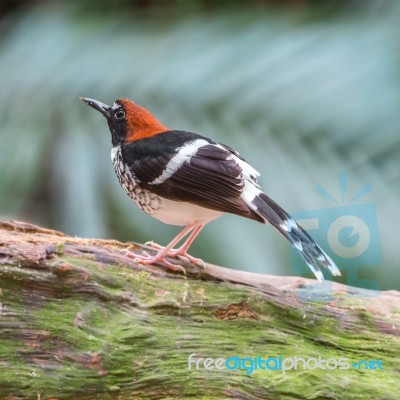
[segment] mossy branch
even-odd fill
[[[119,252],[128,245],[116,241],[73,238],[58,232],[19,222],[0,222],[0,398],[15,399],[176,399],[219,399],[224,398],[247,399],[397,399],[400,391],[399,355],[400,351],[400,293],[394,291],[378,293],[355,289],[337,284],[325,286],[315,281],[300,278],[268,276],[236,271],[210,265],[204,268],[185,263],[186,276],[168,271],[163,267],[139,265]],[[384,369],[325,369],[277,371],[257,369],[250,374],[243,370],[188,368],[188,356],[196,352],[196,358],[262,357],[348,358],[351,362],[361,360],[381,360]],[[138,251],[144,246],[132,244]]]

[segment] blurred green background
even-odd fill
[[[400,289],[399,198],[400,188],[400,4],[396,1],[247,1],[102,1],[81,1],[1,1],[0,13],[0,217],[26,220],[66,232],[71,235],[166,243],[176,234],[178,228],[165,225],[147,216],[134,206],[118,184],[110,160],[110,135],[105,120],[78,100],[78,96],[93,97],[109,104],[121,97],[131,98],[151,111],[169,127],[201,133],[233,146],[262,173],[260,183],[267,193],[290,212],[340,207],[369,182],[373,190],[352,204],[372,203],[376,206],[382,259],[374,265],[354,265],[353,275],[376,280],[382,289]],[[206,227],[193,246],[191,253],[210,262],[235,268],[282,275],[294,274],[289,246],[271,227],[232,216],[225,216]],[[338,175],[348,173],[348,195],[341,199]],[[314,191],[319,184],[340,201],[335,205]],[[342,282],[348,282],[345,270]]]

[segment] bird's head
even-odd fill
[[[128,99],[120,99],[116,100],[113,106],[109,106],[99,101],[89,98],[80,97],[81,100],[104,115],[107,120],[111,133],[113,146],[126,144],[143,138],[150,137],[169,130],[166,126],[162,125],[148,110]]]

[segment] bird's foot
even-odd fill
[[[175,258],[178,257],[182,259],[183,258],[194,264],[201,266],[205,269],[205,262],[201,259],[194,257],[187,253],[185,249],[182,246],[181,248],[169,250],[167,254],[164,255],[171,258]],[[164,250],[164,247],[152,241],[149,241],[144,244],[160,251]]]
[[[148,241],[144,243],[145,245],[153,248],[157,250],[163,250],[164,248],[165,247],[158,244],[153,241]]]
[[[186,270],[182,266],[174,264],[168,261],[164,258],[170,255],[166,254],[162,255],[160,252],[153,256],[149,255],[145,250],[141,255],[136,254],[128,250],[121,251],[127,256],[134,259],[134,262],[136,262],[147,265],[151,265],[156,263],[160,263],[172,270],[182,272],[186,275]]]
[[[172,251],[172,255],[175,257],[183,258],[194,264],[198,265],[204,268],[205,268],[205,263],[202,259],[194,257],[189,254],[186,251],[179,249]]]

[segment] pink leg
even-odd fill
[[[184,268],[178,265],[173,264],[169,262],[165,259],[169,254],[174,246],[178,243],[190,232],[196,227],[196,224],[190,224],[185,227],[166,247],[161,248],[155,256],[151,256],[147,254],[141,255],[137,255],[129,251],[125,251],[126,255],[135,259],[133,260],[141,263],[149,265],[159,262],[164,264],[168,267],[174,270],[180,270],[185,272]]]
[[[198,258],[193,257],[187,253],[188,250],[191,245],[202,229],[203,229],[204,225],[198,225],[193,231],[184,243],[176,250],[172,250],[171,252],[175,256],[181,256],[187,259],[191,262],[197,264],[202,264],[204,267],[204,261]]]
[[[162,246],[152,241],[149,241],[144,244],[157,250],[161,250],[165,249],[165,246]],[[181,232],[182,234],[185,230],[185,235],[189,234],[190,232],[196,228],[196,225],[195,224],[191,224],[189,225],[187,225]],[[193,233],[194,232],[192,232],[185,243],[189,240]],[[173,251],[171,252],[177,251],[171,247],[170,252]],[[186,232],[186,228],[190,226],[190,230],[189,228]],[[184,236],[179,240],[179,241],[183,239]],[[178,243],[177,241],[174,245]],[[174,241],[176,238],[175,236]],[[167,248],[169,246],[168,244]]]
[[[191,228],[192,231],[189,236],[183,244],[177,249],[171,248],[165,256],[174,257],[180,256],[185,258],[191,262],[196,264],[200,264],[204,266],[204,261],[198,258],[193,257],[187,253],[188,249],[200,232],[205,225],[192,225]],[[156,249],[161,251],[166,248],[153,242],[147,242],[146,244]],[[190,232],[190,229],[186,233]]]
[[[203,229],[204,225],[200,225],[198,226],[197,226],[184,243],[178,250],[178,251],[182,251],[186,252],[189,248],[202,229]]]

